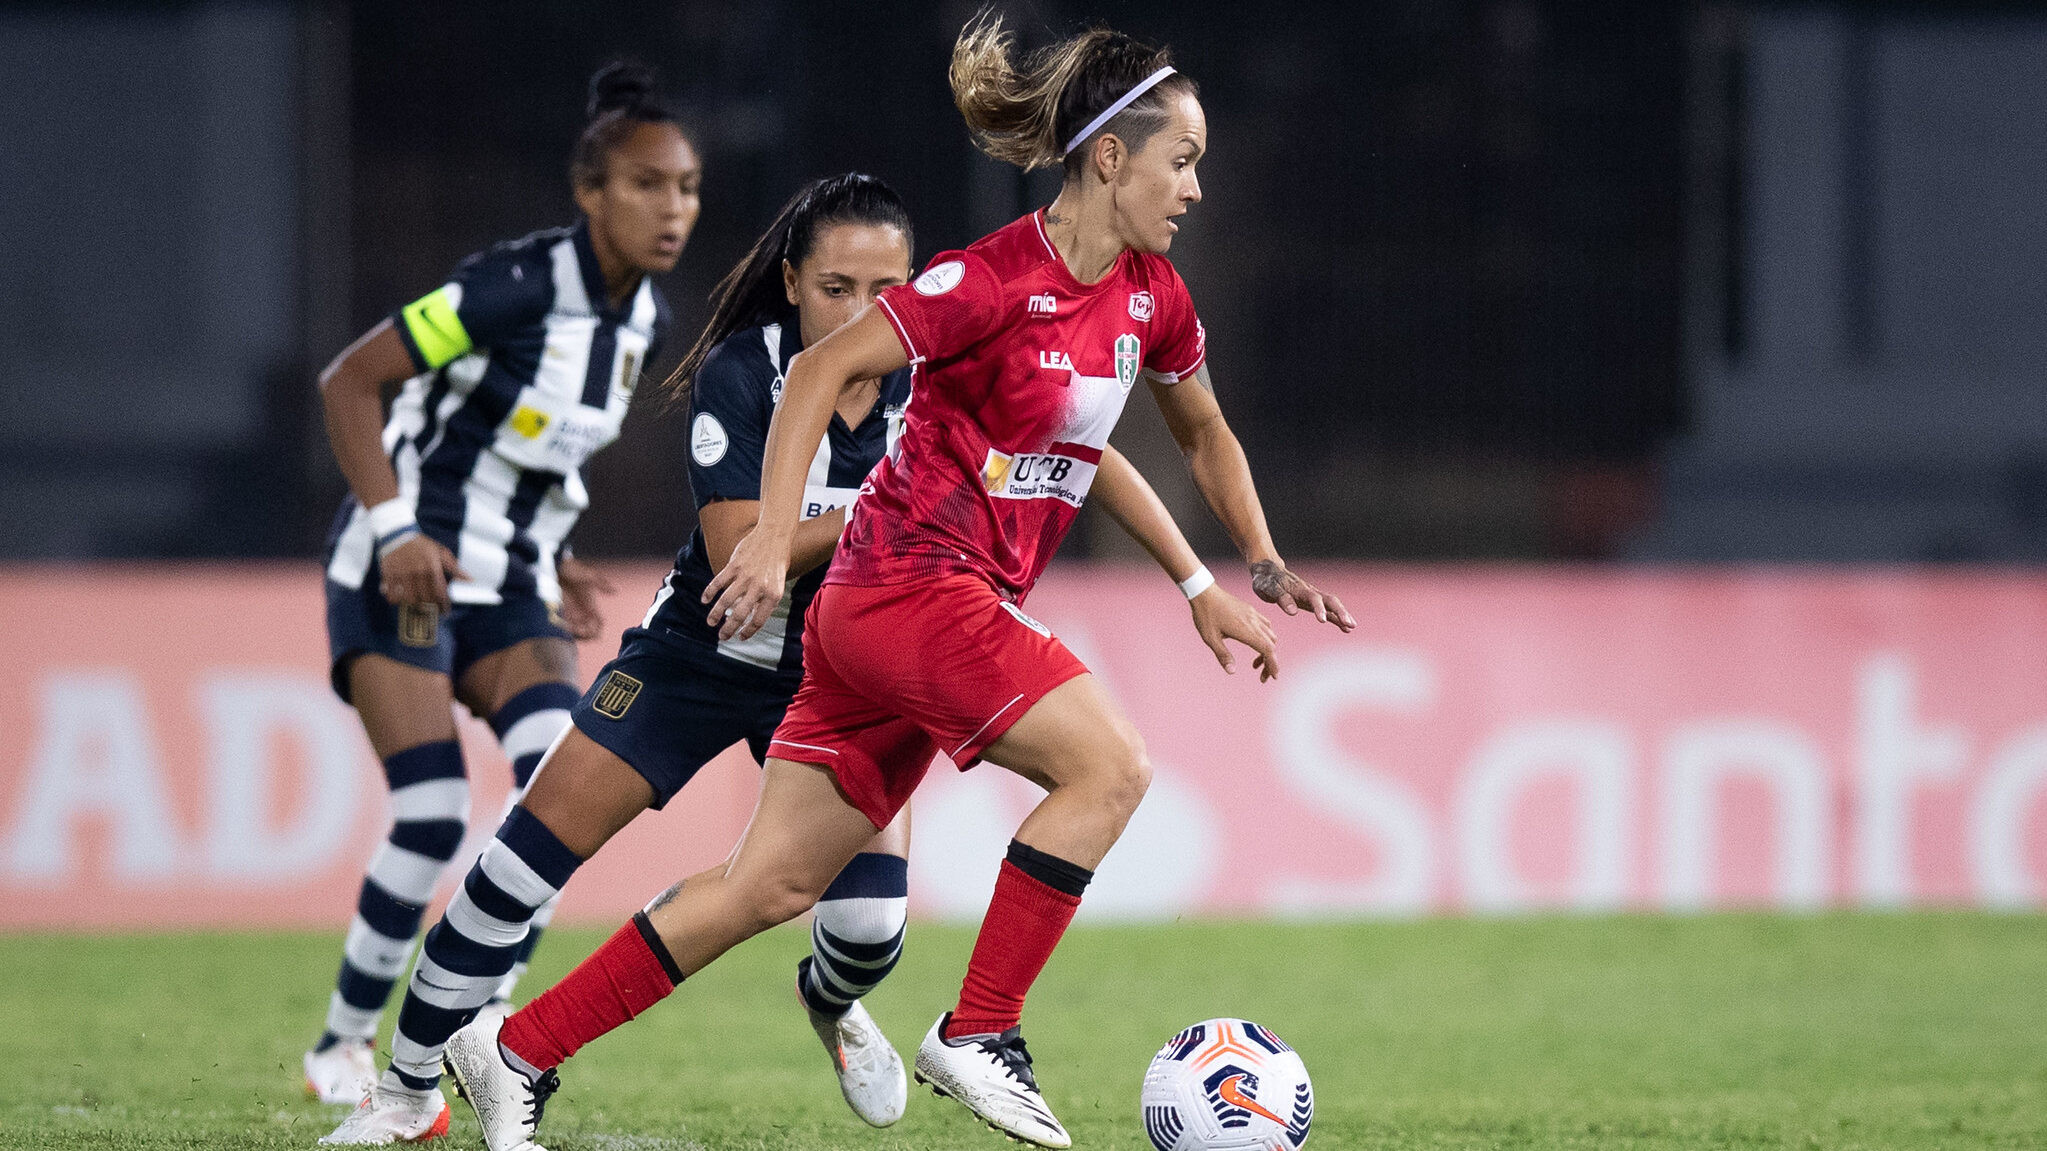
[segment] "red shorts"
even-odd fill
[[[887,825],[907,801],[938,751],[966,769],[1043,695],[1088,669],[1043,626],[1000,597],[980,578],[960,574],[922,583],[869,587],[829,583],[822,587],[806,613],[804,636],[804,678],[768,748],[773,757],[830,767],[850,800],[879,828]]]

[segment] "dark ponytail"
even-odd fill
[[[681,131],[680,121],[659,95],[655,71],[642,63],[616,59],[600,68],[590,79],[585,127],[572,152],[570,171],[573,188],[601,187],[606,179],[608,153],[642,123],[673,123]]]
[[[848,223],[897,227],[914,251],[912,226],[906,209],[898,194],[881,179],[861,173],[848,173],[816,180],[795,193],[748,252],[712,291],[712,318],[680,364],[661,385],[673,403],[680,403],[714,346],[736,333],[768,322],[790,322],[796,309],[787,302],[782,265],[800,266],[827,227]]]

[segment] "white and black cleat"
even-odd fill
[[[915,1062],[915,1078],[939,1095],[961,1103],[996,1131],[1018,1141],[1045,1148],[1062,1149],[1071,1147],[1071,1138],[1043,1100],[1032,1071],[1030,1057],[1017,1027],[998,1034],[973,1035],[947,1040],[942,1032],[951,1015],[949,1011],[935,1023],[919,1047]]]
[[[546,1151],[533,1141],[548,1098],[558,1089],[559,1081],[553,1068],[532,1075],[508,1062],[497,1040],[505,1017],[485,1014],[459,1030],[448,1040],[443,1063],[458,1093],[476,1112],[488,1151]]]
[[[907,1079],[902,1059],[861,1003],[855,1000],[844,1014],[835,1018],[818,1013],[805,1003],[805,1010],[814,1029],[832,1059],[842,1093],[853,1112],[867,1124],[879,1128],[891,1126],[904,1116],[907,1099]]]

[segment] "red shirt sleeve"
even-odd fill
[[[1205,361],[1205,333],[1184,282],[1168,261],[1158,259],[1153,262],[1152,285],[1158,293],[1157,318],[1152,327],[1153,338],[1144,363],[1146,370],[1168,382],[1176,382],[1193,374]]]
[[[1002,306],[1002,285],[988,265],[977,255],[961,251],[948,251],[935,256],[925,272],[909,283],[886,289],[878,299],[879,306],[896,333],[912,363],[950,358],[977,344],[998,329]]]

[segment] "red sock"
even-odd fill
[[[637,915],[559,982],[505,1021],[499,1037],[500,1046],[539,1071],[557,1066],[593,1039],[628,1022],[667,996],[683,978],[643,912]]]
[[[996,887],[970,960],[958,1005],[944,1031],[945,1037],[1001,1032],[1019,1024],[1025,995],[1049,959],[1080,904],[1080,894],[1058,890],[1017,867],[1015,849],[1001,867]]]

